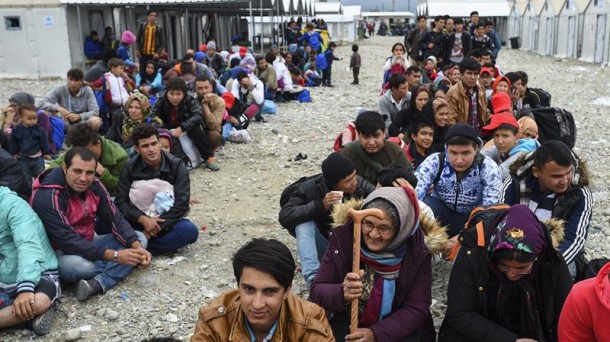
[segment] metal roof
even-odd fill
[[[443,0],[439,1],[431,0],[426,0],[428,1],[417,6],[423,6],[424,12],[429,16],[445,15],[448,14],[455,17],[468,17],[472,11],[478,11],[481,17],[506,17],[510,15],[510,9],[506,0],[475,0],[457,1]]]
[[[21,7],[42,6],[46,6],[53,5],[57,6],[61,5],[60,0],[0,0],[0,7]]]
[[[341,14],[341,3],[339,2],[314,2],[315,12],[317,14]]]

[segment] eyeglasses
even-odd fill
[[[512,274],[517,276],[521,276],[528,275],[531,273],[533,267],[533,263],[531,263],[526,272],[521,272],[512,268],[503,266],[501,265],[497,265],[497,267],[502,273],[507,274]]]
[[[384,235],[385,236],[393,234],[394,228],[386,226],[378,226],[372,225],[374,224],[370,222],[365,220],[362,224],[362,231],[366,234],[370,233],[373,229],[376,229],[380,235]]]

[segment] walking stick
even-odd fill
[[[359,274],[360,268],[360,259],[361,237],[361,225],[364,218],[368,216],[373,216],[379,219],[383,219],[386,216],[382,210],[373,208],[356,211],[355,209],[350,209],[349,214],[352,218],[354,223],[354,229],[353,233],[354,235],[352,272]],[[354,297],[351,302],[351,310],[350,333],[355,333],[358,328],[358,305],[359,299]]]

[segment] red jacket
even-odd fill
[[[559,342],[595,342],[610,341],[610,326],[609,322],[610,314],[610,262],[601,269],[596,278],[587,279],[574,285],[563,307],[559,322]]]

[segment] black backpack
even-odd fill
[[[524,109],[519,117],[528,116],[534,119],[538,127],[539,136],[538,140],[541,144],[547,141],[554,140],[558,140],[562,141],[571,148],[575,147],[576,137],[576,127],[574,119],[571,113],[563,109],[548,107],[550,108],[539,107],[533,108]]]
[[[320,174],[312,176],[305,176],[300,178],[296,181],[285,188],[282,192],[279,203],[280,203],[280,208],[284,207],[288,202],[290,198],[298,189],[301,184],[302,183],[311,179],[316,178]],[[316,188],[314,184],[312,184],[305,189],[306,193],[306,197],[311,198],[315,196]]]
[[[540,106],[546,107],[550,107],[551,105],[551,97],[552,97],[550,93],[542,89],[538,88],[528,88],[530,91],[535,93],[539,97],[540,101]]]

